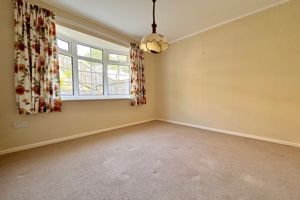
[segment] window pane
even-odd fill
[[[122,83],[129,82],[129,76],[117,75],[109,75],[108,84]]]
[[[101,63],[92,63],[92,72],[95,73],[103,73],[103,70],[102,72],[103,68]]]
[[[129,76],[117,75],[108,75],[108,93],[111,95],[129,95],[129,82],[130,84]]]
[[[77,45],[77,55],[85,57],[91,57],[90,48],[82,45]]]
[[[57,40],[57,44],[60,49],[67,51],[69,51],[69,43],[65,41],[58,39]]]
[[[94,85],[92,92],[93,95],[103,95],[103,85]]]
[[[63,82],[67,82],[72,83],[72,70],[61,68],[60,71],[60,81]]]
[[[73,95],[73,86],[72,67],[72,59],[71,57],[60,54],[59,55],[60,76],[60,85],[61,95]]]
[[[120,73],[119,71],[120,75],[125,75],[129,76],[130,72],[130,70],[129,66],[120,66]]]
[[[109,54],[108,57],[109,60],[112,61],[123,62],[127,62],[128,60],[128,56],[124,55],[113,54]]]
[[[91,58],[99,60],[102,60],[102,51],[97,49],[91,48]]]
[[[91,84],[84,83],[80,83],[79,86],[80,95],[91,95],[92,93],[92,88]]]
[[[117,54],[109,54],[109,60],[112,61],[119,61],[119,58]]]
[[[62,82],[60,84],[60,91],[62,96],[73,95],[73,87],[72,83]]]
[[[111,84],[115,83],[118,79],[118,75],[108,75],[108,83]]]
[[[110,87],[108,87],[109,89],[108,91],[110,95],[129,95],[129,83],[114,83],[116,84],[111,84],[107,85]]]
[[[78,70],[80,71],[91,72],[91,69],[92,67],[89,61],[82,60],[78,60]]]
[[[103,67],[102,63],[100,63],[92,62],[80,59],[78,59],[78,70],[81,71],[97,73],[103,73]]]
[[[79,83],[82,84],[91,84],[91,78],[92,80],[91,76],[91,73],[87,72],[79,71]]]
[[[79,59],[78,61],[78,65],[79,85],[79,94],[82,95],[103,95],[103,67],[102,63],[91,62],[85,60]]]
[[[77,55],[84,57],[93,58],[93,59],[102,60],[102,51],[97,49],[88,47],[83,45],[79,45],[78,43],[77,48]]]
[[[63,68],[72,70],[72,59],[71,57],[60,54],[59,55],[59,64],[60,68]]]
[[[107,75],[108,79],[108,94],[111,95],[129,95],[130,75],[130,68],[129,66],[109,65],[108,66],[108,71]]]
[[[92,81],[93,85],[102,85],[103,83],[103,78],[102,74],[98,74],[94,73],[92,76]]]
[[[119,68],[119,66],[117,65],[108,65],[108,67],[107,71],[108,69],[107,73],[110,74],[118,74]]]
[[[119,55],[119,61],[122,62],[127,62],[127,58],[129,57],[123,55]]]

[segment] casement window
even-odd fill
[[[79,41],[78,41],[58,34],[57,43],[59,50],[60,80],[61,94],[63,100],[71,100],[116,99],[128,99],[130,96],[130,70],[129,51],[120,51],[112,50],[102,47],[99,45],[92,45]]]

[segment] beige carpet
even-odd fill
[[[152,122],[146,124],[130,127],[75,140],[17,153],[0,157],[0,200],[123,200],[211,200],[215,199],[230,200],[300,200],[300,149],[215,133],[200,130],[161,122]]]

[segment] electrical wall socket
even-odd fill
[[[17,129],[21,128],[30,127],[31,126],[29,122],[24,121],[22,122],[13,122],[13,128]]]

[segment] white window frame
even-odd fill
[[[129,66],[130,73],[129,74],[129,79],[131,75],[130,63],[130,59],[129,52],[124,52],[111,50],[87,44],[82,42],[76,41],[62,35],[58,35],[57,38],[58,39],[69,43],[69,51],[58,48],[58,54],[60,54],[71,57],[72,63],[72,75],[73,95],[62,95],[61,97],[63,101],[91,100],[101,100],[126,99],[130,99],[130,93],[131,81],[129,80],[129,89],[128,87],[129,95],[108,95],[108,83],[107,66],[111,64],[112,65],[120,65]],[[79,95],[79,82],[78,59],[94,62],[101,63],[103,67],[103,95]],[[99,60],[91,58],[79,56],[77,54],[77,44],[103,51],[102,52],[102,60]],[[115,54],[127,56],[127,62],[111,61],[108,58],[109,54]]]

